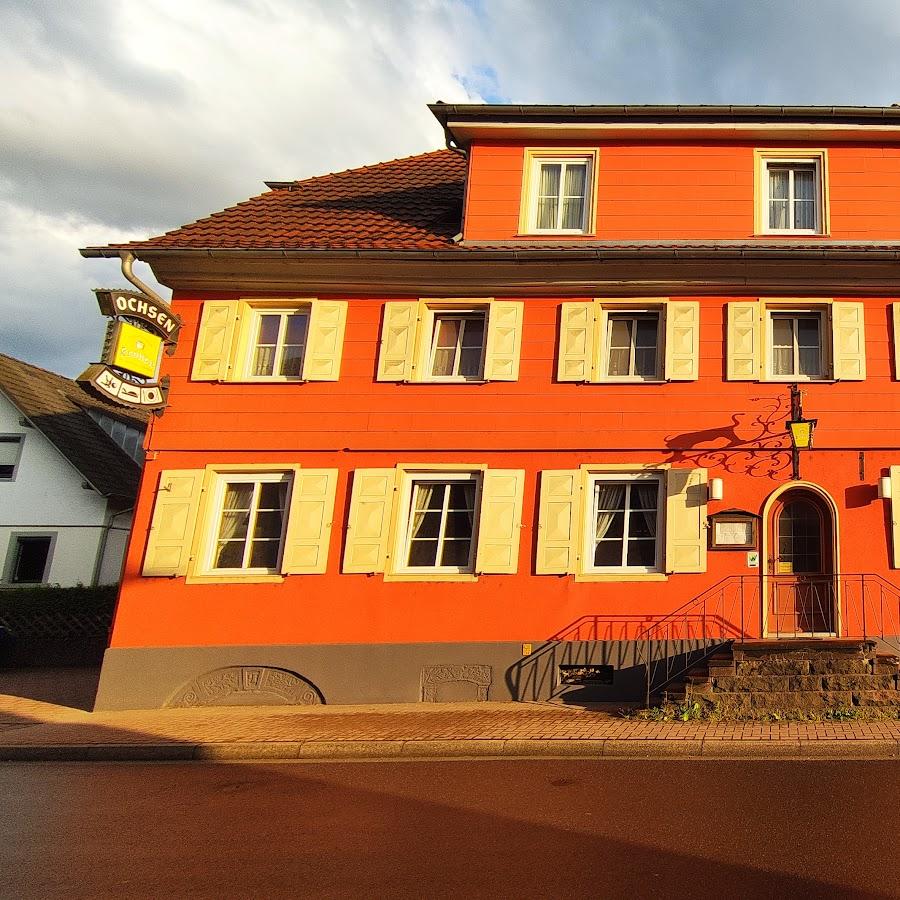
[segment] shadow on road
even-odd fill
[[[0,785],[6,814],[0,819],[0,867],[4,872],[4,897],[122,896],[127,897],[390,897],[443,898],[548,896],[618,898],[670,897],[721,898],[723,893],[745,897],[862,898],[898,896],[892,829],[869,826],[892,821],[900,794],[896,762],[548,760],[408,761],[393,763],[89,763],[0,764]],[[84,713],[84,722],[66,720],[67,740],[120,744],[153,742],[158,736],[127,729],[99,727]],[[38,721],[23,713],[4,723],[8,729],[26,728]]]
[[[100,665],[86,666],[72,666],[0,668],[0,694],[49,703],[81,710],[92,710],[99,682]]]

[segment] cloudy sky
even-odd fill
[[[0,350],[73,376],[97,356],[103,325],[90,288],[123,285],[117,262],[81,259],[78,247],[157,234],[258,193],[264,180],[289,180],[442,147],[442,133],[424,105],[435,100],[471,102],[890,104],[900,100],[900,0],[71,0],[0,0]]]

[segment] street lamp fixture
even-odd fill
[[[817,419],[804,419],[802,408],[802,393],[799,389],[797,384],[790,384],[791,416],[785,426],[790,436],[792,448],[792,480],[800,480],[799,462],[800,458],[799,451],[811,449],[813,445],[813,437]]]

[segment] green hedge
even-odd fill
[[[90,587],[80,586],[68,588],[52,587],[28,587],[4,589],[0,590],[0,613],[47,612],[113,612],[118,588],[113,586]]]

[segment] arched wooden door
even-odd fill
[[[833,634],[835,629],[834,526],[832,513],[825,501],[814,492],[798,487],[782,494],[772,508],[768,525],[769,530],[768,586],[766,633],[770,637],[784,637],[802,635]]]

